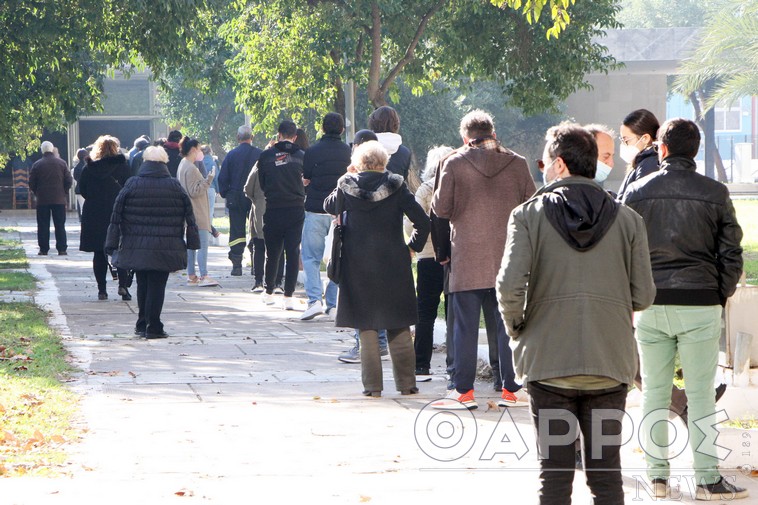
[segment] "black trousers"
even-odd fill
[[[275,286],[276,276],[281,262],[285,260],[285,280],[284,291],[285,296],[292,296],[295,289],[298,275],[300,258],[300,246],[305,214],[303,206],[267,209],[264,215],[264,225],[263,229],[266,248],[265,279],[265,291],[271,295]]]
[[[415,329],[415,339],[414,344],[417,368],[429,368],[433,350],[433,338],[434,326],[441,296],[443,292],[444,274],[444,268],[433,258],[418,259],[417,266],[417,292],[418,322]]]
[[[165,290],[169,272],[157,271],[136,271],[137,287],[138,313],[138,319],[136,325],[136,330],[142,332],[146,332],[150,334],[160,334],[164,329],[163,324],[160,319],[165,296]]]
[[[248,246],[253,260],[253,266],[252,271],[255,285],[263,285],[265,268],[265,261],[266,253],[265,240],[261,238],[252,238]],[[284,275],[284,262],[279,259],[279,267],[275,281],[275,286],[282,286]]]
[[[67,239],[65,227],[66,215],[65,204],[55,204],[53,205],[38,205],[36,209],[37,231],[38,245],[41,252],[49,252],[50,227],[51,215],[55,231],[56,249],[60,252],[67,251]]]
[[[250,208],[249,206],[228,208],[229,220],[230,226],[229,239],[230,255],[242,256],[247,242],[246,237],[247,228],[246,224]]]
[[[93,269],[99,292],[106,292],[106,282],[109,271],[107,257],[104,252],[95,252],[93,255]],[[126,287],[128,273],[126,270],[118,268],[117,270],[119,287]]]
[[[575,440],[577,435],[581,434],[586,479],[593,496],[595,505],[617,505],[625,502],[622,484],[620,450],[622,427],[622,417],[625,406],[628,386],[623,384],[613,388],[597,390],[579,390],[558,388],[532,381],[527,386],[530,399],[530,410],[536,434],[541,470],[540,505],[570,505],[575,465]],[[593,413],[597,410],[604,410],[600,426],[595,430],[602,440],[593,440]],[[618,416],[614,419],[609,419],[611,410]]]

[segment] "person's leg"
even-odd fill
[[[530,411],[536,435],[538,454],[541,469],[540,476],[541,486],[539,497],[541,505],[570,505],[573,485],[575,458],[574,442],[578,434],[577,411],[577,391],[552,387],[535,382],[530,382],[528,387],[530,392]],[[545,417],[549,409],[549,417]]]
[[[494,288],[490,294],[489,290],[482,300],[482,311],[487,337],[489,362],[492,370],[493,378],[493,386],[496,391],[500,391],[503,387],[500,358],[499,327],[499,321],[501,317],[499,313],[497,301]]]
[[[327,284],[325,294],[325,298],[326,306],[327,310],[335,308],[337,306],[338,292],[338,285],[332,281],[330,279]]]
[[[242,262],[246,241],[246,223],[249,210],[249,207],[243,207],[241,208],[233,208],[229,209],[229,221],[230,225],[229,242],[229,246],[230,250],[228,256],[233,266],[232,271],[232,275],[237,276],[242,276]]]
[[[263,285],[264,279],[265,256],[266,256],[265,240],[262,238],[252,238],[253,250],[253,272],[255,285]]]
[[[284,279],[285,269],[285,265],[286,263],[284,253],[284,246],[282,246],[281,252],[279,256],[278,263],[278,268],[276,274],[275,283],[275,287],[279,287],[283,290]]]
[[[415,359],[414,346],[409,327],[387,330],[389,350],[391,357],[393,370],[393,374],[397,390],[405,394],[411,394],[417,392],[416,386],[415,369]]]
[[[279,264],[282,259],[284,244],[284,231],[280,222],[281,221],[278,210],[272,209],[268,209],[264,216],[264,226],[263,228],[266,252],[265,271],[265,290],[267,294],[272,294],[275,287],[276,274],[279,268]]]
[[[485,290],[472,290],[452,293],[452,307],[455,314],[454,331],[454,341],[455,351],[454,356],[455,378],[455,389],[462,394],[474,389],[474,385],[476,373],[477,354],[479,323],[479,317],[481,310],[481,301]]]
[[[628,386],[623,383],[615,388],[593,391],[580,391],[578,418],[584,444],[584,461],[586,480],[594,498],[593,505],[615,505],[624,503],[623,485],[621,471],[620,449],[622,441],[622,426]],[[593,412],[600,410],[605,412],[597,412],[599,420],[593,420]],[[598,440],[593,439],[593,435],[598,435]]]
[[[697,484],[713,484],[721,478],[717,467],[717,453],[715,444],[703,444],[706,436],[695,422],[711,418],[703,425],[708,426],[715,424],[715,405],[714,382],[718,359],[722,306],[667,306],[673,325],[676,320],[679,353],[685,380],[688,402],[688,418],[689,439],[693,454],[693,466]]]
[[[643,387],[643,423],[640,427],[640,439],[642,443],[650,479],[668,479],[670,475],[670,465],[668,459],[669,436],[668,409],[671,397],[671,388],[674,370],[674,360],[677,349],[676,337],[672,334],[666,311],[666,306],[653,305],[641,313],[638,320],[636,333],[640,356],[640,369]]]
[[[305,289],[309,305],[322,300],[322,287],[320,269],[325,247],[325,234],[323,234],[323,229],[322,216],[330,220],[330,216],[310,212],[306,212],[302,232],[302,260],[305,279]]]
[[[78,216],[80,223],[81,221],[81,212],[83,207],[84,201],[84,197],[79,194],[76,195],[76,200]]]
[[[207,267],[208,251],[210,235],[210,232],[206,230],[199,230],[200,244],[200,248],[197,252],[197,260],[200,277],[204,277],[208,275]]]
[[[442,289],[442,267],[433,257],[417,261],[417,288],[418,322],[415,328],[415,335],[414,348],[416,356],[416,368],[429,369],[432,356],[434,325],[437,315]]]
[[[64,204],[58,205],[50,205],[55,232],[56,244],[56,248],[58,252],[67,252],[67,239],[65,227],[66,217],[66,209]]]
[[[454,312],[452,309],[452,295],[445,295],[446,315],[446,370],[449,378],[448,385],[448,389],[452,389],[455,383],[455,365],[454,358],[455,354],[454,331],[455,321]]]
[[[138,319],[135,327],[135,331],[143,333],[146,331],[147,323],[145,308],[146,307],[147,291],[149,279],[147,271],[136,271],[135,275],[137,282],[138,317]]]
[[[361,357],[361,367],[363,388],[365,392],[381,392],[383,389],[383,379],[382,366],[379,351],[379,346],[377,334],[377,330],[368,330],[360,329],[359,333]]]
[[[107,257],[103,251],[93,252],[93,272],[96,280],[99,293],[106,293],[106,279],[108,268],[108,264]]]
[[[284,235],[284,248],[286,259],[286,267],[284,293],[284,297],[292,297],[296,288],[300,262],[300,248],[302,236],[304,216],[304,211],[299,208],[288,209],[287,216],[287,224]]]
[[[197,251],[192,249],[187,249],[187,272],[188,278],[192,278],[196,277],[196,267]],[[202,233],[202,230],[199,230],[199,233]]]
[[[512,351],[509,344],[509,338],[506,332],[502,318],[499,312],[495,289],[487,290],[485,297],[486,303],[483,302],[483,309],[485,314],[489,313],[489,318],[492,322],[494,326],[497,352],[498,356],[498,367],[494,373],[499,374],[500,382],[501,387],[513,393],[521,389],[522,386],[515,381],[515,373],[513,364]],[[489,328],[488,330],[488,342],[489,340]]]
[[[49,252],[50,224],[50,216],[51,210],[49,205],[38,205],[36,209],[37,233],[38,244],[40,252],[45,253]]]
[[[169,274],[168,272],[156,271],[147,272],[148,282],[146,297],[145,315],[147,323],[146,330],[146,334],[160,334],[164,332],[164,327],[161,321],[161,315],[165,297],[165,289]]]

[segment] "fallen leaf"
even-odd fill
[[[319,396],[315,396],[314,395],[313,400],[319,400],[322,398]]]
[[[137,376],[138,375],[131,371],[130,370],[129,374],[132,378],[136,378]]]
[[[65,443],[65,438],[60,435],[54,435],[49,439],[53,442],[58,444],[62,444]]]
[[[180,496],[185,496],[190,497],[194,496],[194,492],[190,490],[183,489],[174,493],[175,495]]]
[[[365,503],[371,501],[372,499],[371,497],[367,496],[360,495],[360,500],[358,500],[362,503]]]
[[[485,412],[489,412],[491,410],[500,411],[500,410],[498,406],[494,401],[490,400],[488,400],[487,403],[487,408]]]
[[[30,361],[33,359],[26,355],[15,355],[8,359],[11,361]]]
[[[14,370],[17,371],[28,371],[28,369],[27,367],[22,365],[23,366],[15,367],[14,366]]]
[[[6,411],[6,410],[2,404],[0,404],[0,414],[4,414]]]

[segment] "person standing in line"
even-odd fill
[[[297,281],[300,259],[300,246],[305,212],[304,208],[305,192],[303,177],[303,164],[304,152],[294,142],[297,135],[297,128],[294,122],[285,120],[279,124],[277,142],[270,148],[262,152],[256,164],[259,182],[266,201],[266,209],[263,219],[263,229],[266,251],[265,274],[265,290],[261,297],[265,304],[272,306],[276,275],[281,261],[285,261],[285,268],[283,308],[287,310],[295,310],[293,296]]]
[[[196,251],[188,248],[187,282],[188,286],[208,287],[218,286],[219,282],[208,275],[207,268],[208,245],[211,236],[210,213],[208,206],[208,190],[215,176],[214,169],[204,178],[194,161],[202,155],[198,140],[184,136],[180,143],[180,151],[183,157],[178,167],[177,176],[181,186],[187,193],[192,204],[195,220],[198,230],[200,241],[200,248]],[[196,276],[196,262],[200,275]]]
[[[628,165],[628,171],[620,187],[617,198],[621,201],[629,185],[638,180],[658,170],[659,166],[658,156],[653,147],[659,128],[659,122],[653,113],[645,109],[638,109],[628,114],[624,119],[620,128],[621,141],[620,156]]]
[[[79,186],[79,182],[81,178],[81,174],[86,164],[86,159],[89,153],[86,148],[80,148],[76,154],[76,158],[77,162],[72,171],[72,174],[75,186],[75,193],[78,218],[81,223],[81,212],[84,201],[84,199],[81,195],[81,190]]]
[[[266,251],[263,229],[263,219],[266,209],[266,203],[264,193],[260,186],[257,167],[252,168],[244,188],[245,193],[252,203],[249,216],[249,224],[250,240],[247,245],[251,258],[251,271],[254,281],[251,291],[255,294],[260,294],[264,292],[264,279],[265,273]],[[274,294],[284,294],[284,261],[280,260],[274,284]]]
[[[730,500],[748,497],[748,492],[728,481],[719,473],[714,433],[705,433],[702,429],[716,425],[714,385],[717,368],[723,306],[734,293],[743,267],[741,240],[743,236],[727,186],[697,173],[695,160],[701,139],[698,126],[690,120],[677,118],[668,120],[661,126],[654,146],[661,164],[660,170],[631,184],[624,193],[623,202],[641,215],[646,224],[653,274],[657,291],[653,305],[639,315],[636,334],[640,353],[644,423],[640,428],[643,440],[648,473],[656,497],[665,498],[670,494],[669,480],[670,476],[668,418],[675,358],[678,352],[686,382],[689,438],[697,484],[696,500]]]
[[[541,468],[539,500],[542,505],[570,505],[574,477],[575,457],[574,441],[580,432],[583,444],[586,478],[596,504],[616,505],[624,503],[620,453],[622,425],[627,392],[636,371],[633,320],[633,311],[643,310],[652,303],[655,293],[644,221],[638,215],[615,200],[595,182],[598,147],[591,133],[577,124],[564,123],[548,129],[542,161],[546,184],[529,200],[515,209],[510,216],[505,249],[497,279],[497,293],[502,317],[514,347],[516,369],[528,388]]]
[[[98,300],[107,300],[106,281],[108,270],[108,260],[104,250],[106,236],[115,200],[121,189],[131,174],[125,157],[120,151],[119,139],[109,135],[105,135],[98,138],[94,144],[87,163],[80,180],[81,193],[85,200],[82,212],[80,243],[79,250],[93,253],[93,269],[98,289]],[[128,275],[126,270],[117,269],[118,281],[118,293],[125,302],[131,300],[131,295],[128,290]]]
[[[604,187],[604,182],[610,174],[614,166],[615,144],[615,132],[605,125],[597,124],[588,124],[583,127],[593,135],[598,148],[598,153],[595,180],[601,187]]]
[[[303,177],[306,188],[305,205],[305,216],[302,239],[302,258],[305,277],[305,290],[308,297],[308,306],[299,319],[310,320],[323,313],[329,314],[337,307],[337,285],[329,279],[326,289],[325,299],[320,270],[325,247],[325,241],[332,223],[332,217],[324,211],[324,200],[335,188],[340,177],[345,174],[350,163],[351,153],[350,147],[342,141],[341,136],[344,131],[344,120],[340,114],[332,112],[324,116],[321,127],[323,134],[316,144],[305,150],[303,165]]]
[[[401,176],[387,171],[388,154],[378,141],[369,141],[361,144],[353,153],[351,166],[357,171],[348,173],[339,179],[336,189],[325,199],[324,208],[330,215],[337,215],[344,227],[340,276],[339,305],[335,324],[340,327],[359,328],[363,391],[365,396],[380,397],[383,389],[383,377],[378,334],[379,329],[386,327],[396,389],[405,395],[418,393],[414,371],[415,358],[410,328],[418,319],[414,290],[410,251],[421,251],[429,234],[430,220],[408,189]],[[407,216],[413,224],[414,230],[407,244],[403,232],[403,216]]]
[[[169,337],[160,318],[165,297],[165,289],[169,273],[186,268],[187,262],[187,249],[199,249],[200,242],[191,201],[177,180],[171,176],[166,165],[169,157],[162,147],[152,146],[145,150],[143,163],[137,176],[129,179],[115,200],[105,243],[105,252],[113,257],[114,266],[122,270],[127,269],[136,271],[137,286],[138,316],[135,328],[135,335],[149,339],[157,339]]]
[[[163,146],[169,158],[167,166],[172,177],[176,177],[178,166],[182,158],[179,143],[183,137],[183,134],[178,130],[173,130],[169,132],[167,139],[164,143]]]
[[[396,110],[389,106],[381,106],[372,112],[368,119],[368,123],[369,129],[376,133],[378,140],[387,151],[390,157],[389,161],[387,165],[387,170],[402,176],[408,182],[411,162],[411,151],[406,146],[402,145],[402,138],[399,134],[400,118]]]
[[[434,326],[437,316],[440,298],[443,293],[444,279],[444,267],[436,261],[433,244],[429,239],[421,252],[417,252],[417,284],[416,291],[417,295],[418,321],[415,328],[414,346],[416,358],[416,368],[415,372],[417,376],[430,376],[430,371],[433,346]],[[415,194],[415,199],[428,216],[430,211],[436,173],[439,163],[454,150],[448,146],[439,146],[433,148],[428,152],[424,171],[422,175],[422,182]],[[405,224],[406,233],[410,235],[413,227],[407,218]],[[445,312],[447,315],[447,296],[445,296]]]
[[[32,165],[29,176],[29,189],[35,194],[36,201],[37,236],[39,248],[38,255],[47,255],[49,250],[51,214],[55,232],[57,255],[67,255],[67,239],[65,227],[66,215],[66,196],[72,185],[73,179],[65,161],[55,155],[54,145],[48,141],[43,141],[40,147],[42,158],[38,160]]]
[[[218,194],[218,178],[214,177],[208,190],[209,214],[211,226],[211,233],[212,237],[211,241],[211,245],[218,245],[218,241],[219,233],[213,225],[214,211],[217,192]],[[216,175],[219,173],[217,160],[213,153],[212,149],[210,145],[201,145],[201,149],[203,156],[202,160],[205,170],[206,175],[213,171]]]
[[[506,240],[506,228],[508,217],[513,208],[527,200],[536,190],[524,158],[502,146],[496,138],[492,116],[480,110],[475,110],[463,117],[460,124],[460,132],[464,145],[445,159],[439,171],[439,178],[432,200],[432,210],[437,217],[449,220],[451,243],[449,257],[437,258],[442,263],[451,262],[449,284],[454,322],[454,350],[455,388],[450,390],[446,398],[431,404],[437,409],[476,409],[477,405],[474,395],[480,313],[483,308],[485,298],[494,298],[496,278]],[[497,316],[500,378],[502,385],[500,405],[526,404],[526,396],[515,379],[511,352],[502,319]],[[497,304],[487,304],[491,311],[497,311]]]
[[[239,145],[230,151],[223,160],[218,178],[219,195],[226,200],[226,206],[228,210],[230,227],[229,238],[229,251],[228,256],[232,264],[231,276],[242,276],[242,262],[246,243],[247,221],[251,206],[251,202],[244,193],[244,186],[253,167],[256,163],[262,151],[256,147],[252,146],[252,130],[250,126],[245,125],[238,127],[237,138]]]
[[[143,161],[143,155],[144,151],[150,144],[150,139],[145,136],[138,138],[135,142],[135,146],[130,153],[130,159],[129,161],[131,173],[132,176],[136,176]]]

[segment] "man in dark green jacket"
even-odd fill
[[[592,135],[577,124],[562,124],[548,130],[542,159],[546,185],[511,214],[505,251],[497,283],[498,300],[508,335],[515,341],[514,354],[517,374],[523,376],[529,394],[531,411],[537,433],[542,482],[540,504],[570,504],[575,458],[574,442],[581,429],[587,480],[597,503],[624,503],[620,465],[621,423],[628,389],[636,373],[635,345],[632,315],[651,304],[655,293],[644,223],[634,211],[619,204],[594,181],[598,147]],[[600,421],[595,418],[600,410],[606,417]],[[595,425],[602,421],[601,432]]]

